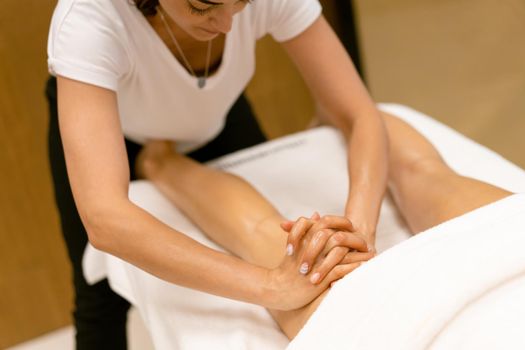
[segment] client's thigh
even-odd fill
[[[408,224],[411,230],[416,233],[495,201],[510,195],[511,193],[495,186],[470,178],[459,175],[448,166],[433,145],[422,135],[407,123],[392,115],[383,113],[390,140],[390,162],[389,189]]]

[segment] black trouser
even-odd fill
[[[73,270],[73,280],[75,291],[75,303],[74,318],[76,330],[76,343],[77,349],[126,349],[127,345],[126,334],[126,322],[129,303],[110,289],[107,280],[91,285],[87,284],[82,271],[82,257],[88,240],[87,235],[79,216],[74,202],[67,175],[62,145],[58,127],[56,79],[51,77],[47,82],[46,93],[49,104],[50,118],[48,138],[49,146],[49,157],[54,185],[56,203],[60,215],[62,232],[66,243]],[[189,154],[193,159],[202,162],[260,143],[266,140],[245,97],[241,95],[228,114],[225,127],[219,136],[203,147]],[[142,146],[125,139],[132,181],[135,177],[134,168],[134,161]]]

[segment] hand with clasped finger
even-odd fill
[[[298,273],[309,276],[310,283],[315,284],[322,283],[326,277],[331,274],[343,277],[357,268],[364,262],[369,260],[377,254],[372,244],[367,241],[365,237],[357,232],[349,219],[345,217],[328,215],[321,217],[316,213],[309,219],[301,218],[296,221],[285,221],[280,226],[289,233],[287,244],[287,254],[293,254],[299,246],[302,256]],[[298,225],[302,221],[310,222],[306,230],[307,225]]]
[[[271,309],[286,311],[298,309],[308,304],[329,287],[331,283],[341,278],[350,271],[348,265],[340,267],[334,268],[340,259],[338,260],[331,259],[323,264],[323,268],[329,270],[320,280],[313,284],[306,273],[299,273],[301,266],[304,262],[304,258],[311,244],[313,244],[311,237],[305,233],[309,231],[315,223],[314,219],[301,218],[297,220],[291,229],[291,233],[297,238],[297,243],[293,252],[287,251],[280,265],[274,269],[268,270],[266,285],[268,289],[265,295],[270,296],[271,302],[265,305]],[[361,248],[366,247],[366,243],[363,241],[358,244]]]

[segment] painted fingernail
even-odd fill
[[[308,267],[309,269],[308,263],[304,262],[306,263],[303,263],[300,267],[300,268],[299,272],[304,275],[305,274],[308,272]]]
[[[310,280],[312,284],[313,284],[317,283],[320,277],[320,273],[317,272],[311,276]]]
[[[292,244],[288,244],[286,249],[286,253],[289,257],[290,256],[293,254],[293,246]]]

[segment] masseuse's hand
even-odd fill
[[[315,214],[312,218],[314,222],[307,231],[301,230],[293,230],[295,222],[284,222],[281,226],[284,230],[289,232],[288,245],[287,253],[292,253],[300,240],[306,235],[308,243],[303,255],[300,271],[303,275],[308,275],[311,283],[316,284],[321,283],[330,271],[337,265],[350,265],[354,269],[358,267],[361,263],[370,259],[375,255],[375,250],[365,237],[356,232],[351,222],[346,217],[332,216],[325,216],[322,218]]]
[[[351,264],[337,265],[349,249],[345,247],[332,262],[328,272],[323,276],[323,280],[316,283],[312,283],[309,276],[299,273],[304,262],[303,258],[306,251],[312,242],[310,237],[306,234],[317,222],[312,219],[301,218],[295,222],[289,233],[297,237],[301,237],[295,245],[293,254],[287,254],[278,268],[269,270],[267,286],[273,297],[272,308],[282,310],[288,310],[297,309],[309,303],[327,289],[332,282],[336,281],[349,273],[359,265]],[[334,251],[341,247],[335,247]],[[366,246],[365,242],[360,244]]]

